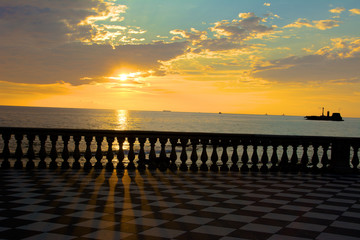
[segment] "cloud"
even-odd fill
[[[94,0],[65,0],[61,1],[57,0],[52,1],[48,0],[18,0],[16,1],[4,1],[0,2],[0,31],[4,37],[0,39],[0,45],[18,46],[27,44],[36,47],[52,46],[71,42],[83,42],[87,44],[109,44],[115,46],[127,43],[137,43],[144,40],[137,36],[146,32],[146,31],[136,26],[122,26],[121,23],[127,10],[127,6],[118,4],[112,1]]]
[[[340,22],[341,21],[333,20],[320,20],[318,21],[313,21],[315,29],[316,28],[322,30],[330,29],[336,27],[338,27]]]
[[[17,83],[2,81],[0,81],[0,101],[2,105],[22,105],[20,106],[28,105],[32,105],[33,101],[41,99],[46,99],[54,95],[64,96],[70,93],[74,87],[69,84],[63,82],[48,84],[37,84]]]
[[[154,44],[134,45],[120,46],[115,49],[107,45],[84,45],[80,43],[71,43],[48,49],[36,49],[24,47],[12,48],[0,47],[0,67],[1,71],[0,80],[27,83],[52,83],[60,81],[65,81],[75,85],[80,84],[85,84],[86,82],[79,79],[84,77],[95,78],[106,76],[115,69],[126,67],[137,70],[142,70],[157,69],[160,65],[159,60],[165,61],[182,54],[186,48],[186,43],[182,42],[174,43],[165,43],[159,42]]]
[[[281,82],[325,82],[334,83],[345,82],[349,83],[360,82],[360,70],[358,66],[360,66],[360,38],[348,39],[340,39],[338,38],[333,40],[331,45],[320,49],[316,53],[300,57],[294,56],[279,59],[265,62],[259,64],[254,68],[253,75],[270,81]]]
[[[28,44],[36,47],[52,46],[58,44],[62,44],[69,41],[78,40],[90,40],[96,32],[91,25],[84,22],[87,18],[94,18],[100,15],[105,15],[110,6],[101,1],[87,1],[83,0],[75,1],[69,0],[59,1],[21,0],[15,1],[4,1],[0,2],[0,18],[1,22],[0,29],[2,36],[0,40],[1,45],[16,46]]]
[[[352,13],[352,15],[360,15],[360,9],[356,9],[354,8],[355,9],[351,9],[348,11]]]
[[[344,7],[336,7],[338,8],[330,9],[329,12],[339,14],[346,10]]]
[[[286,28],[294,28],[309,27],[313,27],[312,22],[304,18],[299,18],[296,22],[289,24],[283,27]]]
[[[321,20],[315,21],[317,20],[311,21],[304,18],[299,18],[298,20],[293,23],[287,25],[282,28],[300,28],[304,27],[315,28],[321,30],[332,29],[330,28],[338,27],[340,22],[341,21],[331,19],[329,20]]]
[[[123,26],[118,24],[124,19],[122,15],[127,7],[123,5],[116,5],[114,1],[92,0],[18,0],[14,1],[0,1],[0,81],[23,83],[50,84],[63,81],[73,85],[85,84],[92,80],[108,76],[115,69],[125,66],[132,69],[148,71],[154,67],[155,71],[160,65],[159,61],[166,61],[183,53],[186,49],[187,42],[166,43],[160,42],[145,44],[139,44],[145,39],[140,36],[146,31],[141,28],[134,26]],[[88,77],[88,81],[82,79]],[[100,19],[102,24],[97,23]]]
[[[183,30],[179,29],[177,29],[170,31],[171,34],[176,35],[172,40],[177,40],[177,37],[180,36],[182,37],[179,39],[186,39],[195,45],[200,42],[207,39],[207,32],[205,31],[199,31],[194,28],[191,28],[190,31]]]
[[[330,59],[338,59],[355,58],[360,57],[360,38],[349,38],[351,39],[343,38],[334,38],[336,39],[332,39],[332,43],[331,46],[324,47],[320,49],[316,52],[317,55],[321,55],[325,56]]]
[[[180,40],[187,40],[189,44],[189,51],[193,53],[199,53],[208,51],[212,52],[234,50],[246,48],[252,48],[251,44],[245,43],[249,40],[259,38],[275,33],[275,26],[267,26],[261,23],[266,22],[266,18],[257,17],[254,13],[250,12],[248,13],[239,13],[239,19],[228,20],[224,20],[216,22],[209,28],[210,32],[197,30],[192,27],[190,31],[186,30],[176,29],[169,32],[174,35],[172,39],[173,41]]]

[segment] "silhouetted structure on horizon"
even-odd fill
[[[331,112],[327,111],[327,115],[325,117],[324,112],[324,108],[322,108],[322,115],[320,116],[305,116],[306,120],[318,120],[335,121],[344,121],[341,116],[340,113],[333,113],[331,117],[330,114],[330,113]]]

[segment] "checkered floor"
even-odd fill
[[[119,174],[115,172],[95,171],[87,172],[70,170],[66,171],[36,170],[31,172],[11,169],[0,171],[1,198],[0,203],[0,239],[7,239],[185,239],[221,239],[225,240],[240,239],[342,239],[360,239],[360,176],[344,175],[317,175],[269,174],[247,175],[239,173],[164,173],[158,172],[141,174],[137,172]]]

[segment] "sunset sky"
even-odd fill
[[[256,114],[319,115],[322,107],[332,112],[340,112],[345,117],[360,117],[360,0],[222,0],[4,0],[0,3],[0,105],[118,109],[135,110],[164,110],[198,112],[219,112]]]

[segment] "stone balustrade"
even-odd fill
[[[66,169],[71,168],[88,170],[92,168],[122,171],[126,169],[143,171],[148,170],[195,171],[276,172],[337,172],[342,173],[359,171],[359,154],[360,138],[270,135],[248,134],[231,134],[179,132],[139,131],[61,129],[22,128],[14,128],[0,127],[0,146],[2,150],[0,157],[1,168],[5,169],[10,167],[31,169],[35,168]]]

